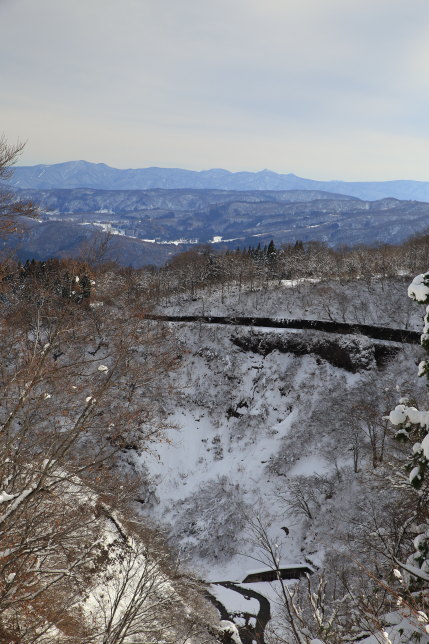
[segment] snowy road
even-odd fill
[[[170,322],[183,322],[237,326],[295,329],[307,329],[345,335],[351,335],[360,334],[373,339],[411,344],[420,344],[421,333],[405,329],[399,329],[362,324],[352,324],[334,321],[303,319],[282,319],[262,317],[198,316],[154,315],[147,318],[149,319]]]

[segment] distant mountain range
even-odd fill
[[[50,165],[22,166],[16,167],[11,183],[15,187],[23,189],[59,189],[86,188],[110,190],[143,190],[159,188],[170,189],[205,189],[249,191],[264,190],[278,191],[299,190],[323,191],[343,195],[347,195],[366,200],[375,200],[391,197],[403,200],[429,201],[429,182],[406,180],[371,182],[317,181],[299,177],[293,174],[280,174],[267,170],[256,172],[232,172],[222,169],[215,169],[204,171],[150,167],[138,169],[117,169],[102,163],[97,164],[84,161],[72,161]]]

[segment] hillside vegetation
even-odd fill
[[[78,260],[19,261],[5,254],[0,265],[1,382],[0,423],[0,640],[5,642],[76,644],[184,643],[285,644],[391,643],[428,642],[428,467],[426,394],[425,377],[428,320],[420,344],[372,338],[354,324],[420,332],[422,313],[414,300],[428,303],[428,240],[424,235],[399,246],[332,249],[321,243],[296,243],[278,248],[274,244],[217,254],[211,246],[196,247],[174,257],[163,268],[126,269],[106,260],[102,244]],[[324,330],[254,326],[257,317],[342,323]],[[4,231],[18,225],[21,213],[32,214],[32,203],[18,204],[11,193],[2,195]],[[282,578],[282,571],[306,569],[302,580]],[[5,169],[13,150],[3,146]],[[207,322],[216,314],[224,317],[222,325]],[[406,285],[419,273],[408,294]]]

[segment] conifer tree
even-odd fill
[[[271,240],[268,246],[267,253],[267,254],[269,258],[273,258],[276,254],[277,251],[276,250],[275,245],[273,240]]]
[[[427,587],[429,582],[429,514],[427,510],[427,503],[429,495],[429,410],[419,410],[415,400],[402,398],[395,409],[391,411],[388,418],[393,425],[398,428],[395,437],[399,440],[412,442],[412,452],[406,467],[409,474],[410,484],[419,491],[416,511],[419,521],[423,520],[420,533],[414,540],[415,551],[405,564],[398,562],[404,570],[411,574],[411,579],[417,579],[420,587]],[[421,341],[422,346],[429,354],[429,272],[416,276],[408,289],[408,294],[411,299],[427,305]],[[429,384],[429,359],[420,362],[418,369],[418,375],[427,379]]]

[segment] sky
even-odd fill
[[[221,167],[233,171],[266,169],[317,179],[368,180],[406,179],[429,180],[429,0],[0,0],[0,130],[10,142],[27,141],[19,165],[47,164],[82,159],[121,168],[157,166],[201,170]]]

